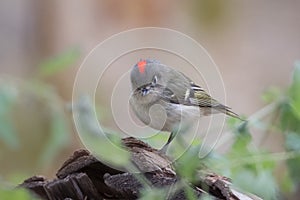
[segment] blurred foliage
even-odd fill
[[[231,137],[227,142],[231,145],[229,151],[221,155],[213,151],[206,157],[200,160],[199,155],[200,142],[196,141],[175,163],[176,170],[181,178],[173,191],[167,191],[172,193],[183,188],[190,200],[195,198],[187,183],[197,181],[201,170],[207,170],[207,166],[212,170],[220,173],[231,178],[235,187],[245,191],[253,193],[265,199],[289,198],[299,186],[300,182],[300,73],[300,62],[296,62],[290,87],[283,91],[276,87],[272,87],[262,95],[262,99],[267,105],[248,118],[248,122],[242,122],[237,119],[229,118],[228,127],[231,131]],[[64,103],[54,88],[47,84],[40,78],[29,81],[14,81],[6,79],[0,79],[0,144],[5,150],[0,152],[0,159],[8,152],[25,165],[26,164],[22,158],[17,157],[19,151],[29,150],[28,146],[24,147],[23,141],[29,140],[43,141],[43,144],[34,144],[39,147],[30,146],[34,153],[30,152],[30,155],[38,156],[36,166],[49,164],[53,159],[65,146],[70,138],[68,121],[64,111]],[[90,110],[91,106],[90,101],[81,101],[73,108],[78,120],[76,125],[84,134],[80,136],[96,155],[100,152],[101,157],[106,159],[106,161],[119,166],[128,165],[129,155],[120,149],[121,140],[112,133],[107,134],[104,130],[99,130],[97,123],[93,120],[95,113]],[[73,63],[79,54],[76,50],[70,50],[42,65],[38,75],[48,76],[57,73]],[[284,139],[284,152],[271,152],[261,145],[257,145],[253,142],[251,133],[255,128],[259,130],[265,141],[274,134],[281,134]],[[4,189],[1,182],[0,199],[30,199],[34,198],[27,192],[20,189]],[[164,199],[167,195],[165,189],[150,189],[146,186],[141,195],[141,199]],[[7,174],[7,177],[15,177],[9,184],[13,184],[24,178],[24,173]],[[174,151],[172,156],[177,157],[178,152]],[[99,141],[99,136],[107,139]],[[19,134],[26,129],[25,135]],[[181,153],[183,147],[178,144]],[[104,155],[101,152],[110,152]],[[156,139],[161,140],[160,135]],[[40,129],[40,125],[45,129]]]
[[[121,134],[110,132],[109,133],[105,132],[103,128],[98,125],[98,123],[91,100],[89,96],[81,96],[77,102],[73,102],[73,107],[74,119],[77,130],[80,137],[86,148],[108,165],[115,167],[121,167],[125,168],[129,164],[130,156],[129,152],[124,150],[123,147],[120,136]]]
[[[54,75],[75,63],[78,59],[80,54],[80,52],[78,48],[75,48],[64,52],[59,55],[49,59],[40,64],[39,69],[39,74],[43,76],[47,76]]]
[[[31,195],[27,190],[19,188],[17,189],[6,189],[0,188],[0,195],[1,199],[6,200],[32,200],[37,199]]]
[[[28,80],[22,80],[12,77],[0,76],[0,151],[1,170],[0,179],[5,180],[5,185],[15,186],[35,172],[50,166],[54,159],[64,149],[70,140],[70,125],[64,109],[65,103],[54,87],[45,81],[43,77],[48,76],[52,76],[69,67],[78,59],[79,51],[75,49],[71,49],[54,58],[48,60],[42,63],[38,69],[37,74],[38,76]],[[22,189],[3,189],[4,183],[0,182],[0,199],[34,199],[31,195]]]
[[[141,196],[140,200],[154,200],[152,199],[158,200],[162,200],[166,199],[167,196],[166,191],[165,189],[153,188],[147,188],[143,190],[142,189]]]
[[[176,162],[176,171],[181,177],[180,182],[184,183],[197,181],[201,171],[211,170],[222,174],[232,179],[234,187],[238,188],[244,191],[255,194],[265,199],[278,199],[291,198],[293,193],[299,185],[300,179],[300,80],[300,62],[296,62],[291,85],[287,90],[281,90],[276,87],[271,87],[262,95],[262,99],[267,105],[253,115],[249,117],[247,122],[242,122],[238,119],[228,118],[228,127],[231,131],[232,137],[226,142],[231,144],[229,151],[222,155],[212,151],[208,156],[202,159],[195,159],[199,157],[198,152],[201,146],[199,143],[192,144],[188,151],[179,158]],[[285,141],[285,151],[281,152],[271,152],[263,147],[255,144],[252,139],[251,132],[256,129],[262,133],[263,141],[274,134],[282,134]],[[152,197],[154,194],[157,199],[160,192],[149,191],[144,195]],[[163,194],[158,197],[164,198],[164,194]],[[183,188],[188,191],[183,183]],[[282,174],[277,172],[284,170]],[[189,199],[195,199],[191,195]]]
[[[297,61],[293,74],[292,82],[289,88],[285,92],[276,87],[272,87],[262,95],[262,98],[268,105],[260,110],[250,118],[246,125],[239,122],[233,118],[228,121],[229,126],[233,131],[234,137],[234,141],[229,152],[224,155],[227,164],[218,169],[233,179],[234,185],[246,191],[251,192],[266,199],[277,199],[284,196],[286,197],[292,194],[299,185],[300,177],[300,117],[300,66]],[[285,151],[277,153],[270,152],[262,146],[256,146],[252,141],[249,129],[255,128],[260,129],[263,135],[262,139],[267,139],[274,134],[283,134],[285,141]],[[278,170],[282,170],[282,166],[286,171],[286,173],[278,174]],[[218,165],[216,159],[215,164]],[[283,166],[284,162],[287,166]]]
[[[224,19],[228,16],[226,12],[227,6],[226,2],[221,0],[194,0],[190,5],[192,6],[191,10],[193,11],[192,13],[194,17],[198,22],[197,24],[200,25],[204,25],[206,29],[207,28],[217,28],[222,27],[223,24],[224,26]]]
[[[52,162],[54,157],[63,149],[70,139],[70,130],[66,115],[65,116],[64,108],[65,104],[53,88],[42,84],[38,84],[38,88],[35,89],[44,99],[48,108],[49,126],[48,124],[49,135],[48,139],[44,144],[44,146],[41,152],[40,158],[38,161],[39,165],[47,166]]]
[[[69,126],[66,115],[64,111],[64,103],[55,90],[50,86],[40,81],[35,81],[29,82],[4,79],[1,79],[0,94],[0,135],[1,153],[6,157],[10,155],[15,159],[20,159],[14,161],[15,165],[19,161],[26,162],[23,166],[25,171],[33,167],[32,164],[36,164],[36,166],[47,166],[53,159],[65,146],[69,140]],[[1,156],[2,164],[2,170],[6,169],[11,170],[17,168],[19,165],[10,166],[9,162],[4,162],[4,157]],[[33,157],[34,162],[31,161]]]
[[[17,95],[15,89],[13,87],[6,85],[2,83],[0,86],[0,140],[4,141],[4,145],[5,144],[10,148],[17,148],[19,144],[19,139],[18,139],[16,131],[12,123],[13,120],[11,115],[13,106],[14,102],[15,103]]]

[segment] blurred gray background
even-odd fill
[[[151,26],[170,28],[187,34],[203,45],[210,54],[218,66],[224,81],[227,97],[227,104],[237,112],[249,116],[264,105],[261,99],[261,94],[271,86],[278,86],[284,88],[289,84],[294,62],[299,59],[300,45],[300,1],[294,0],[267,0],[263,1],[255,0],[251,1],[229,0],[193,0],[189,1],[169,0],[162,1],[154,0],[129,0],[125,1],[109,0],[88,0],[84,1],[60,0],[45,1],[31,0],[24,1],[18,0],[0,1],[0,74],[24,80],[33,78],[41,62],[72,48],[80,48],[80,57],[72,67],[45,80],[56,89],[58,93],[66,102],[71,101],[72,89],[76,71],[86,55],[99,43],[110,36],[119,32],[138,27]],[[40,172],[53,177],[54,172],[74,149],[78,149],[81,145],[74,130],[72,140],[65,148],[51,168]],[[280,136],[267,140],[271,149],[280,151]],[[0,174],[3,174],[11,169],[11,165],[0,166]],[[33,139],[31,145],[43,142],[43,137]],[[3,161],[7,162],[11,157],[6,155],[1,157]],[[24,156],[19,151],[11,155]],[[34,124],[34,112],[30,117]],[[13,166],[18,169],[19,162]],[[132,61],[123,65],[130,66]],[[40,112],[37,108],[36,113]],[[31,147],[27,146],[25,150]]]

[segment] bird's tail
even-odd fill
[[[234,118],[241,119],[239,120],[245,121],[246,121],[246,120],[242,118],[237,114],[231,110],[231,108],[221,104],[220,104],[216,107],[214,108],[219,112],[223,113]]]
[[[229,109],[231,108],[226,108],[225,111],[223,111],[226,115],[239,119],[243,121],[247,121],[246,120],[242,118],[237,114],[234,112]]]

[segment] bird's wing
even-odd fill
[[[187,105],[188,106],[198,106],[201,108],[210,108],[226,114],[232,117],[242,119],[228,107],[220,103],[216,100],[211,97],[203,88],[197,85],[191,81],[190,83],[190,87],[187,88],[184,95],[177,95],[172,92],[173,91],[168,88],[164,88],[163,91],[162,96],[164,100],[171,103]]]
[[[232,117],[240,119],[244,121],[244,119],[240,118],[240,116],[232,111],[231,108],[224,105],[220,103],[216,100],[214,99],[208,94],[204,91],[204,89],[197,85],[192,82],[191,81],[191,85],[190,94],[188,100],[190,104],[187,105],[196,105],[200,107],[212,108],[213,109],[226,114]]]
[[[191,86],[188,93],[190,95],[186,96],[186,104],[189,105],[204,107],[222,108],[226,108],[227,107],[221,104],[216,100],[211,97],[203,88],[191,82]]]
[[[190,86],[191,87],[186,87],[180,94],[176,94],[169,88],[165,88],[161,87],[163,90],[162,94],[162,98],[166,101],[171,102],[169,103],[181,104],[189,106],[211,107],[215,107],[223,105],[221,104],[215,100],[209,95],[206,93],[204,89],[197,85],[196,85],[192,82],[191,81]]]
[[[188,77],[184,74],[180,72],[179,72],[188,82],[188,86],[189,87],[185,88],[184,95],[181,95],[181,100],[180,98],[182,104],[192,106],[209,107],[213,107],[221,105],[218,101],[214,100],[202,87],[196,84]]]

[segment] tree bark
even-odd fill
[[[140,181],[138,176],[142,176],[149,182],[151,187],[156,188],[165,188],[170,194],[167,199],[178,200],[187,199],[186,193],[183,189],[179,189],[172,192],[169,190],[177,183],[179,179],[168,157],[156,149],[152,148],[140,140],[130,137],[123,139],[123,143],[131,153],[131,159],[140,172],[138,173],[132,173],[118,170],[106,165],[93,156],[86,150],[82,149],[75,151],[73,155],[63,164],[56,174],[57,178],[53,180],[48,180],[41,176],[36,176],[29,178],[23,182],[20,186],[28,189],[34,193],[40,198],[49,200],[64,199],[77,199],[81,200],[96,199],[136,199],[140,197],[140,193],[144,186]],[[209,195],[214,199],[226,199],[230,200],[247,199],[261,199],[254,195],[242,193],[232,189],[228,178],[212,173],[206,173],[203,177],[199,177],[197,184],[187,183],[189,188],[198,199],[204,194]]]

